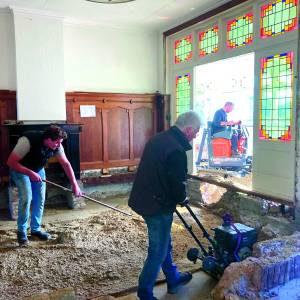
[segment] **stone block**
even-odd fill
[[[200,181],[199,181],[192,179],[188,179],[187,182],[187,195],[190,199],[193,202],[202,203],[204,202],[201,194],[200,187]]]
[[[68,192],[70,193],[66,193],[65,196],[67,200],[67,204],[68,208],[75,209],[81,209],[85,207],[86,206],[86,202],[85,202],[84,198],[80,197],[75,197],[72,193]]]
[[[275,269],[275,265],[270,265],[266,267],[267,271],[267,288],[270,289],[274,287],[274,279]]]
[[[273,284],[272,288],[273,287],[274,287],[278,285],[279,284],[280,268],[280,263],[276,263],[278,264],[275,264],[274,269]]]
[[[238,263],[231,263],[226,269],[221,279],[212,292],[212,299],[217,300],[223,299],[230,292],[235,294],[242,299],[281,299],[282,294],[281,289],[285,293],[290,292],[294,296],[283,298],[282,299],[299,299],[294,297],[296,290],[292,288],[292,290],[284,288],[297,279],[294,278],[300,278],[300,257],[299,253],[300,247],[298,240],[300,239],[300,233],[295,233],[292,235],[286,236],[268,241],[260,242],[254,245],[253,255],[257,257],[250,257]],[[300,288],[299,293],[300,296]]]
[[[290,269],[289,259],[288,259],[283,263],[285,263],[285,267],[284,278],[284,283],[286,283],[290,280],[289,277],[289,271],[290,273],[289,267]]]
[[[294,260],[294,275],[295,275],[294,277],[296,278],[300,278],[300,255],[297,255]]]
[[[289,280],[293,280],[295,277],[295,261],[294,257],[291,257],[289,261]]]
[[[280,274],[278,284],[281,285],[285,283],[284,278],[285,280],[285,276],[286,268],[287,264],[286,261],[282,261],[281,263],[280,261]]]
[[[255,286],[260,290],[267,290],[268,288],[268,268],[266,267],[262,267],[260,275],[261,273],[260,282]]]
[[[84,198],[80,197],[75,197],[72,193],[72,192],[64,190],[61,188],[55,186],[47,185],[47,197],[45,205],[51,207],[55,207],[59,205],[65,205],[69,208],[73,209],[77,209],[84,208],[86,205]],[[69,189],[72,189],[70,183],[63,182],[59,182],[59,184]],[[80,188],[83,190],[82,185],[79,181]]]

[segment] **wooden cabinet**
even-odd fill
[[[164,114],[161,110],[169,105],[165,103],[170,100],[166,96],[158,94],[122,94],[73,92],[66,94],[67,104],[67,121],[83,124],[83,128],[80,138],[80,164],[81,170],[90,169],[98,169],[137,165],[139,161],[146,142],[155,134],[159,131],[164,129],[169,126],[165,120]],[[96,117],[80,117],[80,105],[91,105],[95,106],[96,112]]]
[[[80,138],[80,170],[93,169],[102,169],[126,166],[134,166],[138,164],[146,142],[156,133],[169,127],[170,95],[154,94],[126,94],[77,92],[67,92],[66,96],[67,122],[83,124],[82,131]],[[0,90],[0,175],[8,172],[5,166],[9,153],[8,132],[3,123],[6,120],[17,120],[16,103],[16,92]],[[94,105],[96,109],[96,117],[80,117],[80,105]]]
[[[1,148],[0,155],[0,176],[7,175],[7,170],[6,163],[9,153],[8,133],[6,128],[2,125],[5,120],[16,120],[17,118],[16,107],[16,92],[12,91],[10,91],[0,90],[0,150]]]

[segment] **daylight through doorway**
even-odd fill
[[[206,64],[195,67],[194,72],[194,93],[193,110],[197,111],[200,115],[206,128],[208,121],[212,121],[215,112],[219,109],[223,107],[226,101],[232,101],[235,105],[234,111],[228,114],[228,120],[241,120],[243,125],[247,127],[249,134],[247,155],[252,157],[253,147],[253,106],[254,84],[254,53],[243,55]],[[193,161],[194,171],[196,171],[196,167],[195,163],[198,159],[200,146],[203,133],[203,127],[195,140],[193,150]],[[202,155],[203,160],[208,159],[207,146],[205,143]]]

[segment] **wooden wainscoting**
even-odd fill
[[[6,128],[2,125],[5,120],[16,120],[17,118],[16,107],[16,91],[0,90],[0,150],[1,148],[0,155],[0,176],[7,175],[7,170],[6,163],[9,153],[8,133]]]
[[[79,123],[84,124],[80,139],[80,170],[93,169],[103,169],[115,167],[130,166],[134,166],[138,164],[145,144],[147,140],[159,131],[167,129],[169,125],[170,99],[170,95],[152,94],[124,94],[102,93],[76,92],[68,92],[66,95],[67,119],[68,123]],[[5,166],[9,153],[8,132],[3,123],[6,120],[17,120],[16,97],[16,91],[0,90],[0,176],[7,173]],[[80,105],[95,105],[96,109],[96,117],[92,117],[84,118],[80,117]]]
[[[168,125],[164,118],[166,105],[164,101],[169,101],[169,97],[164,95],[156,94],[125,94],[103,93],[73,92],[66,93],[67,105],[67,121],[70,122],[84,124],[80,138],[80,166],[81,170],[92,169],[103,169],[126,166],[133,166],[138,164],[146,142],[156,133],[161,130],[166,129]],[[96,109],[96,117],[80,117],[80,105],[93,105]],[[161,112],[162,107],[164,111]]]

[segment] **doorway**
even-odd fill
[[[198,136],[195,140],[193,148],[193,169],[197,172],[196,163],[199,157],[200,146],[204,130],[207,126],[207,122],[212,120],[216,111],[224,106],[225,102],[229,101],[235,103],[234,110],[228,116],[228,120],[241,120],[243,125],[246,127],[249,133],[247,154],[251,159],[253,152],[253,110],[254,88],[254,53],[247,54],[198,66],[194,68],[194,93],[193,110],[199,113],[203,121],[204,125],[201,129]],[[208,159],[207,146],[205,142],[201,158],[204,161]]]

